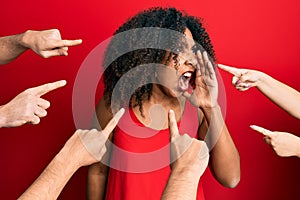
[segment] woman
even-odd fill
[[[104,74],[104,84],[105,88],[104,95],[97,107],[99,126],[104,127],[112,116],[112,111],[124,106],[128,108],[118,126],[114,131],[113,146],[109,170],[104,164],[97,164],[90,167],[88,177],[88,195],[89,199],[115,199],[160,199],[169,176],[171,169],[169,165],[171,161],[168,145],[170,141],[168,127],[168,110],[174,110],[180,133],[188,133],[192,137],[202,140],[207,139],[211,150],[210,168],[215,178],[224,186],[233,188],[238,184],[240,177],[240,162],[238,152],[224,123],[217,100],[218,92],[218,87],[212,61],[215,57],[214,51],[208,35],[201,23],[200,19],[182,13],[174,8],[152,8],[136,15],[123,24],[114,35],[125,34],[124,39],[120,40],[113,38],[106,52],[104,60],[104,66],[108,66]],[[200,180],[196,199],[204,199],[201,182]],[[112,59],[126,48],[133,49],[122,54],[116,59]],[[152,41],[156,45],[143,44]],[[216,134],[219,139],[214,143]],[[158,31],[153,31],[152,27],[156,27]],[[173,30],[178,34],[172,34]],[[192,92],[189,86],[193,87]]]

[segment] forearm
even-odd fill
[[[0,40],[0,65],[5,64],[6,64],[12,61],[22,54],[22,53],[28,49],[22,43],[23,38],[25,33],[24,33],[16,35],[1,37]]]
[[[198,183],[200,178],[199,174],[189,170],[188,169],[184,170],[178,170],[174,169],[171,174],[161,199],[164,200],[179,200],[183,199],[188,200],[194,200],[196,199]]]
[[[212,172],[217,180],[223,185],[230,188],[235,187],[238,183],[240,179],[240,161],[239,154],[229,133],[226,126],[219,106],[215,106],[217,107],[207,109],[203,109],[204,114],[208,125],[208,129],[206,135],[205,140],[211,150],[210,165]]]
[[[49,199],[57,199],[57,198],[64,187],[73,174],[76,172],[79,167],[76,163],[72,162],[71,157],[66,151],[65,153],[63,148],[55,157],[50,163],[39,177],[35,181],[22,195],[19,199],[24,199],[24,200],[28,199],[32,200]]]
[[[102,167],[102,164],[100,168],[99,164],[94,164],[89,167],[87,185],[87,199],[92,200],[106,199],[105,198],[105,194],[107,178],[108,172],[107,174],[108,169],[104,169],[104,167],[107,168],[109,167],[103,166]]]
[[[266,74],[262,73],[260,80],[257,85],[257,87],[263,94],[280,107],[296,118],[300,119],[300,93],[294,89],[288,86]]]

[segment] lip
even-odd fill
[[[178,86],[179,90],[183,91],[187,91],[189,87],[191,79],[192,79],[194,71],[189,71],[191,70],[187,71],[186,71],[182,73],[178,80]]]

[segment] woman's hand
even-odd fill
[[[214,68],[213,69],[213,64],[210,60],[206,51],[202,52],[199,49],[196,53],[197,61],[195,79],[191,84],[193,87],[193,91],[191,94],[186,91],[183,94],[194,106],[205,109],[206,108],[210,108],[215,107],[218,103],[217,104],[218,92],[218,84]]]

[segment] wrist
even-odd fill
[[[5,127],[6,122],[6,118],[3,111],[2,112],[3,106],[0,106],[0,128]]]
[[[298,147],[296,151],[296,155],[299,159],[300,157],[300,137],[297,137],[298,141],[297,146]]]
[[[218,110],[220,110],[220,107],[218,103],[215,104],[215,105],[204,107],[200,107],[198,108],[204,112],[202,113],[207,113],[210,112],[208,113]]]
[[[55,157],[56,162],[59,163],[60,166],[62,166],[62,168],[71,173],[73,173],[79,169],[81,167],[77,161],[71,155],[73,154],[65,148],[65,145],[61,150]]]
[[[262,86],[267,82],[268,82],[268,79],[271,78],[270,76],[263,72],[257,71],[257,73],[258,79],[256,83],[256,87],[258,88]]]
[[[182,166],[177,165],[175,166],[174,166],[171,173],[172,173],[172,176],[179,177],[177,178],[183,180],[188,180],[196,182],[198,182],[201,176],[200,171],[199,169],[191,166],[186,166],[188,165]]]
[[[31,43],[32,33],[35,31],[29,30],[25,31],[24,33],[20,34],[19,33],[18,44],[24,48],[28,49],[31,48],[31,44],[30,46]]]

